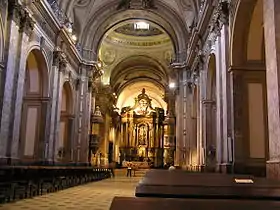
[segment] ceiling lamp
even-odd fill
[[[172,89],[174,89],[176,86],[177,85],[173,82],[169,84],[169,88]]]
[[[149,30],[150,26],[148,23],[144,22],[138,22],[134,23],[134,29],[139,30]]]

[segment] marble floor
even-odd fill
[[[14,203],[10,203],[2,205],[0,205],[0,210],[65,210],[69,210],[73,209],[78,210],[109,210],[110,205],[112,200],[114,196],[119,196],[134,197],[135,188],[141,177],[126,177],[122,175],[116,175],[116,177],[114,178],[92,183],[87,184],[71,188],[61,191],[37,197],[31,199],[21,200]]]

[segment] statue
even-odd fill
[[[139,127],[138,135],[139,133],[138,137],[139,135],[138,139],[139,137],[138,141],[138,144],[141,145],[145,145],[146,143],[147,136],[146,131],[147,133],[145,126],[143,126]]]
[[[121,0],[117,8],[117,10],[119,10],[123,8],[126,9],[130,9],[130,6],[131,0]]]

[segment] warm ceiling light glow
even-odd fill
[[[139,30],[149,30],[150,26],[148,23],[144,22],[138,22],[134,23],[134,29]]]
[[[169,88],[175,88],[176,86],[177,85],[173,82],[169,84]]]

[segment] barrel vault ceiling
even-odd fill
[[[142,88],[146,88],[148,94],[154,102],[154,106],[166,109],[166,104],[163,100],[164,93],[169,83],[176,80],[175,75],[170,66],[170,64],[176,52],[174,40],[174,32],[172,28],[173,24],[178,24],[183,37],[186,37],[190,27],[193,23],[198,10],[198,5],[200,0],[155,0],[155,5],[161,5],[161,8],[167,8],[165,13],[159,8],[155,11],[124,11],[116,12],[116,7],[120,1],[114,0],[59,0],[60,7],[62,8],[73,23],[73,28],[78,37],[78,41],[86,48],[95,51],[91,48],[98,48],[96,52],[96,59],[101,63],[104,73],[101,80],[104,85],[110,85],[117,95],[119,108],[133,104],[133,98],[140,94]],[[149,30],[135,30],[134,24],[140,21],[146,22],[149,26]],[[94,45],[94,41],[88,40],[97,40],[98,44]],[[103,33],[99,38],[98,33]],[[182,44],[187,46],[187,41]],[[173,16],[175,20],[170,20]]]

